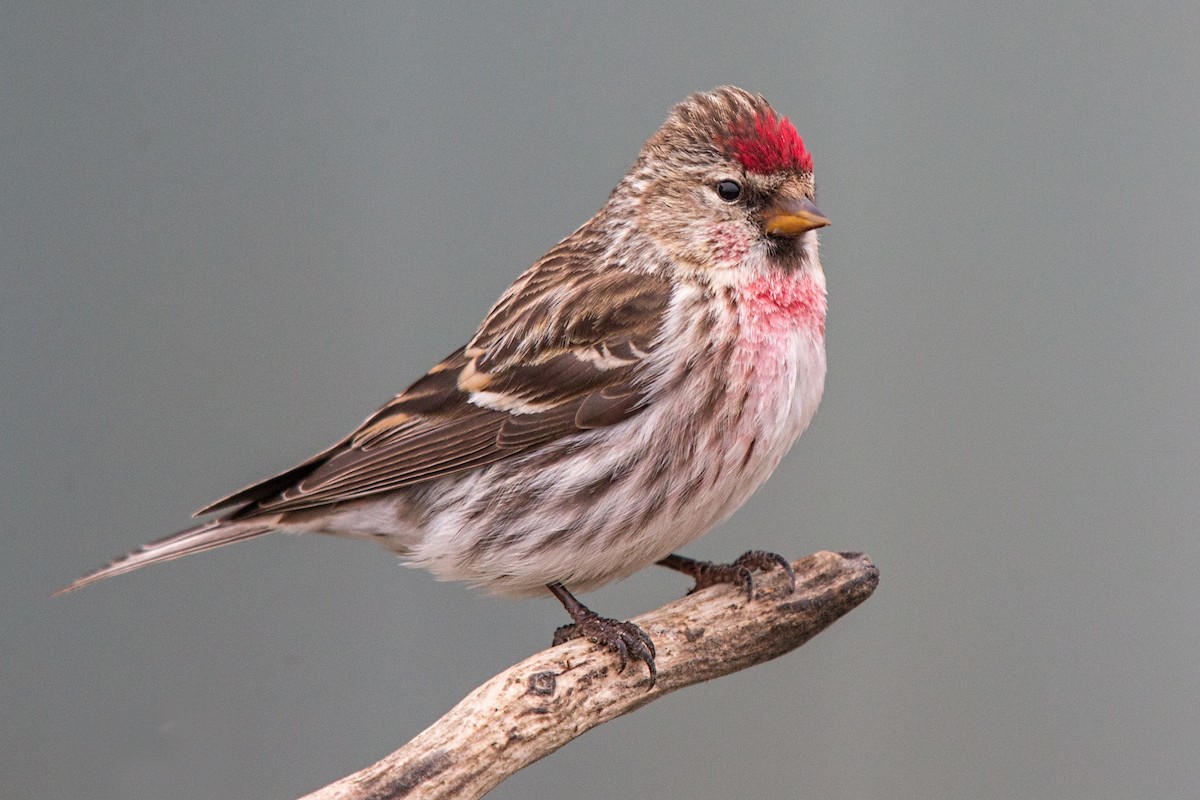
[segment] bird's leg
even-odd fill
[[[782,568],[789,578],[791,590],[795,590],[795,574],[788,560],[779,554],[766,551],[751,550],[745,553],[730,564],[717,564],[710,562],[700,561],[674,554],[656,562],[660,565],[689,575],[695,579],[695,585],[689,590],[688,594],[718,583],[731,583],[744,589],[749,600],[753,600],[754,590],[752,571],[757,570],[767,570],[777,567]]]
[[[555,582],[547,587],[562,604],[574,622],[560,627],[555,632],[552,644],[557,645],[580,636],[618,653],[621,662],[618,672],[622,672],[630,658],[646,662],[650,675],[650,688],[655,685],[657,674],[654,658],[656,654],[653,642],[643,630],[633,623],[601,617],[578,601],[561,583]]]

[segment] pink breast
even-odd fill
[[[816,348],[823,348],[826,302],[823,286],[810,275],[801,272],[777,273],[752,277],[738,289],[739,338],[734,353],[734,365],[748,383],[750,401],[761,408],[787,406],[803,359],[815,357]]]
[[[810,274],[797,273],[787,275],[755,276],[741,290],[741,318],[744,332],[755,339],[806,329],[814,330],[823,337],[827,304],[824,290]]]

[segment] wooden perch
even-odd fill
[[[585,640],[575,640],[543,651],[491,678],[413,740],[379,762],[306,796],[303,800],[428,800],[434,798],[478,799],[511,774],[545,756],[595,726],[636,709],[672,691],[765,662],[797,648],[869,597],[878,583],[878,570],[864,554],[820,552],[793,563],[797,579],[796,591],[790,594],[781,569],[755,577],[756,597],[752,603],[734,586],[716,586],[683,598],[632,620],[650,635],[657,647],[658,683],[651,689],[644,664],[631,662],[623,673],[617,673],[618,656]]]

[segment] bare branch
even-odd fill
[[[547,755],[593,727],[642,706],[674,690],[734,672],[777,657],[800,646],[870,596],[878,582],[878,571],[864,554],[820,552],[793,563],[798,585],[792,594],[780,569],[756,579],[756,599],[750,603],[732,586],[711,587],[634,619],[653,639],[657,647],[658,684],[650,689],[645,666],[632,661],[624,673],[616,673],[617,655],[580,639],[544,650],[490,679],[409,743],[377,763],[306,796],[303,800],[372,800],[452,798],[459,800],[478,798],[519,769]]]

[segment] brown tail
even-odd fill
[[[61,595],[107,578],[126,573],[154,563],[164,562],[259,536],[275,530],[275,520],[259,520],[240,521],[214,521],[182,531],[160,540],[144,545],[138,550],[112,562],[107,566],[83,576],[67,586],[55,592],[53,596]]]

